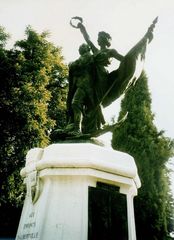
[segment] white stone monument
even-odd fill
[[[120,187],[120,193],[126,194],[127,200],[127,208],[128,230],[129,240],[136,240],[133,199],[137,194],[137,190],[140,186],[140,181],[137,172],[137,168],[133,159],[130,155],[90,143],[62,143],[58,144],[53,144],[43,149],[39,148],[31,149],[28,153],[26,159],[26,166],[21,170],[21,174],[27,187],[27,191],[22,213],[17,233],[16,240],[32,239],[43,240],[88,240],[88,186],[96,187],[97,182],[100,182]]]

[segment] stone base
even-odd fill
[[[27,192],[17,234],[16,240],[30,239],[49,240],[88,240],[88,190],[89,186],[95,187],[97,182],[101,182],[120,187],[120,193],[126,194],[127,198],[127,208],[128,226],[129,240],[136,240],[133,203],[133,198],[137,193],[137,188],[140,187],[140,181],[137,173],[137,169],[133,158],[127,154],[119,152],[92,144],[88,143],[67,143],[65,144],[53,144],[44,149],[36,148],[29,151],[27,155],[25,168],[21,170],[21,174],[27,187]]]

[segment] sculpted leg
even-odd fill
[[[84,89],[78,88],[76,92],[72,101],[72,106],[74,117],[74,131],[78,133],[81,133],[81,127],[82,117],[84,101],[85,96],[85,92],[82,90]]]

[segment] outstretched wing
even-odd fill
[[[148,44],[152,41],[153,37],[153,32],[155,25],[157,21],[157,17],[155,19],[148,29],[147,33],[144,36],[126,55],[120,65],[118,69],[109,73],[108,78],[108,88],[102,100],[102,105],[105,107],[109,105],[118,98],[132,85],[137,81],[140,76],[142,72],[145,58],[146,49]]]

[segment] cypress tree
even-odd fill
[[[143,72],[135,86],[130,89],[125,95],[121,103],[121,110],[119,115],[119,119],[121,119],[127,111],[128,112],[128,116],[126,120],[119,129],[116,129],[113,134],[112,145],[114,149],[126,152],[133,156],[136,162],[142,185],[138,195],[135,199],[135,211],[137,234],[137,239],[141,240],[154,239],[162,240],[166,239],[173,226],[173,221],[172,217],[173,211],[173,201],[169,186],[169,180],[168,171],[165,164],[168,162],[169,158],[173,156],[173,152],[174,142],[170,139],[164,136],[164,131],[158,131],[157,127],[154,124],[154,115],[151,110],[151,98],[147,83],[147,78],[144,72]]]

